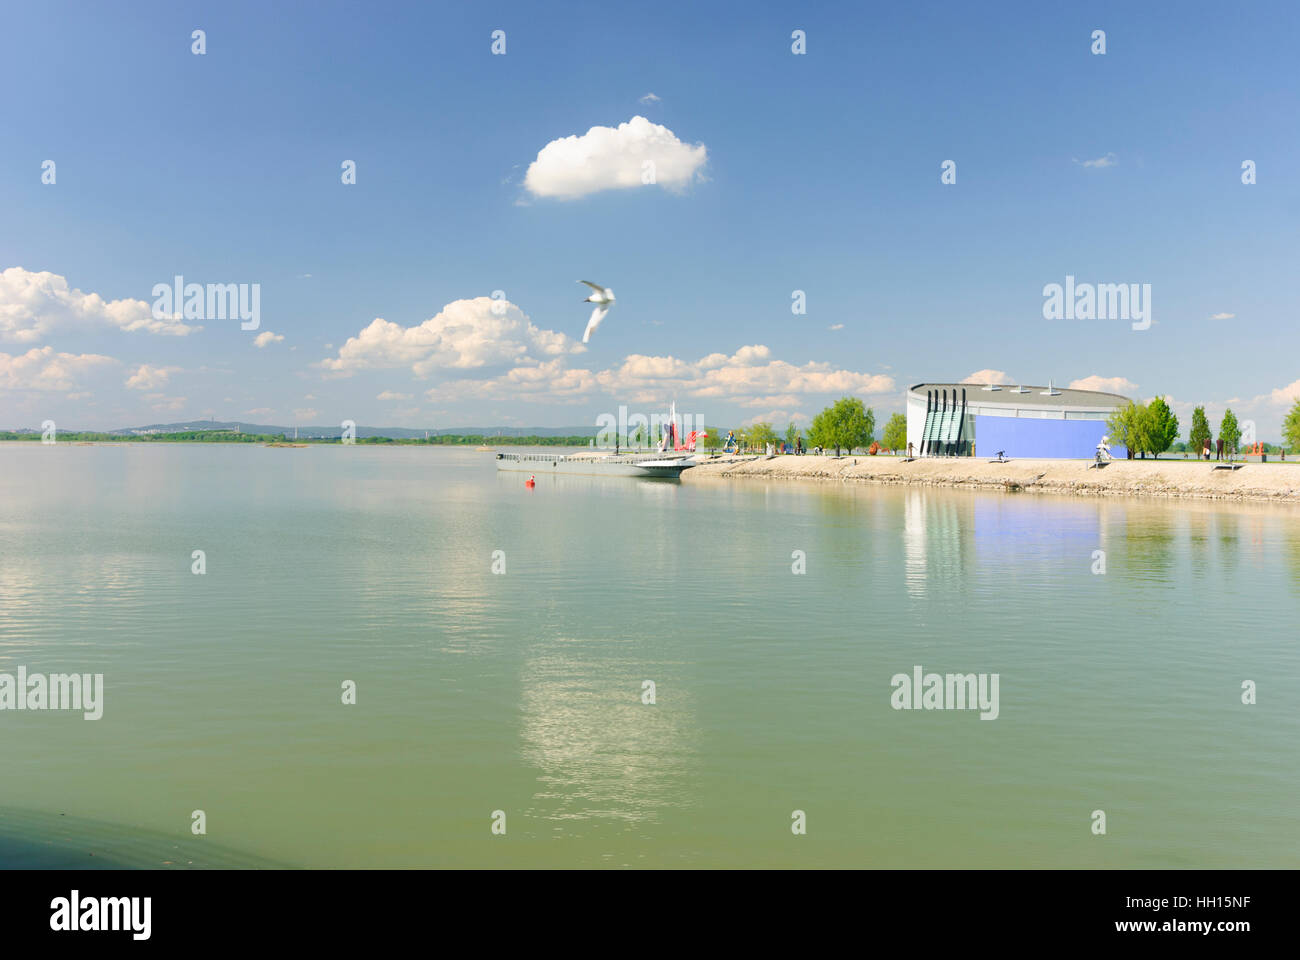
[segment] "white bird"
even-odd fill
[[[590,287],[594,291],[592,295],[586,298],[583,302],[590,302],[596,304],[583,335],[583,344],[588,343],[590,336],[598,327],[603,320],[615,301],[613,290],[588,281],[577,281]]]

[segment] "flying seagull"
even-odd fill
[[[596,304],[583,335],[583,344],[587,343],[591,335],[598,327],[615,301],[615,297],[612,290],[598,285],[589,281],[577,281],[591,287],[594,293],[582,301]]]

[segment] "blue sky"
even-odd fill
[[[649,414],[671,402],[716,424],[808,417],[841,393],[858,393],[881,415],[900,410],[907,384],[998,371],[1014,382],[1097,385],[1139,398],[1168,395],[1187,428],[1193,402],[1253,418],[1267,440],[1300,390],[1296,283],[1300,80],[1293,49],[1300,13],[1296,4],[864,4],[604,4],[10,4],[0,38],[0,79],[9,94],[0,127],[0,429],[54,420],[67,428],[105,428],[206,417],[288,424],[358,423],[420,427],[587,424],[622,404]],[[155,286],[181,274],[190,283],[260,283],[260,329],[204,317],[183,337],[143,320]],[[1151,284],[1151,329],[1134,331],[1126,319],[1044,320],[1042,287],[1070,275],[1082,282]],[[650,185],[614,186],[566,199],[545,192],[595,169],[595,186],[645,155],[682,168]],[[589,312],[578,278],[612,286],[618,302],[584,351],[580,342]],[[547,144],[611,127],[567,151]],[[793,30],[806,31],[807,54],[791,53]],[[340,183],[342,161],[356,162],[356,184]],[[791,313],[792,291],[806,292],[807,314]],[[1091,54],[1093,30],[1106,31],[1106,54]],[[192,30],[206,31],[206,54],[192,54]],[[510,305],[502,316],[487,311],[494,290]],[[940,183],[943,161],[956,162],[956,184]],[[1242,161],[1255,162],[1257,183],[1241,183]],[[652,142],[624,127],[644,116]],[[491,54],[496,29],[506,31],[506,54]],[[56,183],[42,184],[43,161],[56,162]]]

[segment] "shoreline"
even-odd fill
[[[909,462],[894,456],[802,456],[782,455],[770,460],[763,457],[723,457],[703,460],[682,475],[684,482],[731,478],[829,481],[949,487],[1008,493],[1041,493],[1072,496],[1105,496],[1287,503],[1300,503],[1300,463],[1249,463],[1236,470],[1214,470],[1214,461],[1158,460],[1117,460],[1098,470],[1084,460],[1017,459],[995,464],[979,458],[922,458]]]

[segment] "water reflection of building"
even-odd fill
[[[946,591],[969,589],[974,582],[1046,584],[1074,563],[1085,571],[1096,559],[1096,550],[1109,550],[1109,528],[1116,525],[1110,506],[1102,501],[1075,501],[1042,497],[944,491],[909,490],[904,496],[904,579],[909,597],[936,599],[934,591],[941,586]],[[1123,528],[1122,510],[1118,525]]]
[[[905,587],[910,597],[924,598],[931,583],[950,586],[961,582],[963,523],[969,528],[970,500],[960,494],[942,492],[935,494],[920,490],[910,490],[905,494],[903,539]]]

